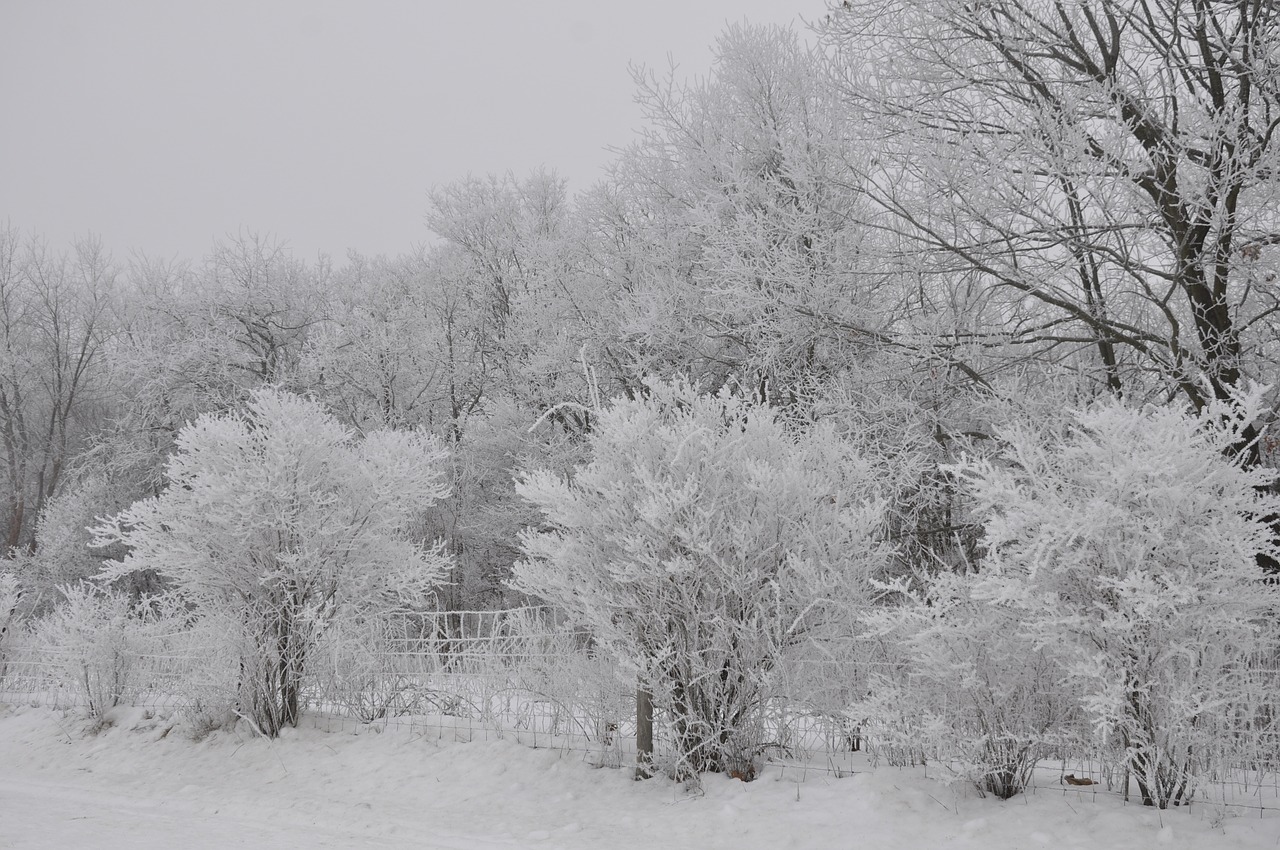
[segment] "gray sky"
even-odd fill
[[[627,143],[640,122],[628,62],[665,69],[669,53],[689,77],[710,68],[712,43],[727,21],[785,23],[822,14],[822,0],[646,0],[642,2],[467,0],[204,0],[0,0],[0,219],[61,244],[93,231],[120,257],[134,248],[162,256],[202,257],[217,236],[245,227],[282,238],[303,258],[324,250],[340,261],[348,248],[395,255],[428,238],[423,219],[429,186],[474,174],[510,169],[520,176],[543,164],[569,178],[571,191],[589,186],[612,156],[603,148]]]

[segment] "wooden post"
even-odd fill
[[[637,780],[649,778],[652,774],[653,752],[653,704],[651,692],[643,685],[638,685],[636,693],[636,732],[637,760],[635,776]]]

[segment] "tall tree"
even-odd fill
[[[120,332],[109,352],[109,366],[121,398],[113,436],[103,450],[115,474],[125,472],[152,492],[161,485],[161,465],[178,430],[203,413],[227,411],[243,401],[251,390],[263,384],[293,385],[309,337],[329,313],[328,265],[309,267],[299,261],[278,241],[247,232],[217,243],[201,263],[159,261],[142,255],[131,264]]]
[[[643,370],[662,372],[696,371],[714,383],[733,373],[792,387],[809,375],[834,373],[873,343],[891,315],[890,300],[869,288],[885,281],[864,273],[859,255],[863,233],[854,226],[859,196],[842,183],[849,121],[822,76],[818,58],[789,28],[733,25],[717,41],[712,74],[690,83],[637,70],[638,96],[647,120],[639,139],[619,157],[608,187],[595,195],[601,257],[616,256],[611,269],[618,288],[623,332]]]
[[[844,0],[819,28],[846,101],[869,129],[862,159],[849,163],[853,179],[878,212],[868,225],[885,229],[899,240],[885,267],[912,270],[938,298],[975,289],[998,333],[984,327],[983,344],[1017,343],[1043,357],[1089,352],[1094,373],[1113,392],[1149,387],[1148,374],[1198,407],[1231,396],[1272,337],[1278,301],[1269,282],[1280,259],[1280,140],[1280,7],[1265,0],[1009,0],[1002,2]]]
[[[0,229],[0,446],[5,484],[4,543],[6,551],[33,546],[35,528],[42,506],[60,489],[69,460],[90,432],[101,426],[103,395],[103,356],[111,325],[116,270],[98,241],[78,242],[71,253],[57,253],[36,237],[24,241],[15,228]]]

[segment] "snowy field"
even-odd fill
[[[108,727],[96,730],[78,714],[0,706],[0,848],[49,848],[277,848],[467,848],[735,848],[983,848],[987,850],[1048,847],[1129,848],[1275,848],[1280,845],[1280,816],[1224,813],[1207,805],[1163,813],[1084,792],[1045,790],[1006,802],[981,798],[962,785],[943,785],[913,771],[885,768],[837,778],[826,773],[770,768],[753,784],[709,775],[700,794],[661,778],[635,783],[626,771],[593,768],[577,753],[532,749],[507,741],[444,744],[401,729],[288,730],[275,742],[225,730],[195,742],[180,723],[150,717],[141,709],[115,710]]]

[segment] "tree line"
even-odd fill
[[[686,606],[722,612],[697,636],[606,617],[595,630],[656,681],[696,767],[726,769],[746,756],[735,735],[752,711],[775,654],[842,612],[896,599],[903,611],[984,610],[954,635],[936,622],[902,642],[922,665],[1005,616],[1008,661],[1058,627],[1097,647],[1164,640],[1142,625],[1153,600],[1226,594],[1214,617],[1255,591],[1246,622],[1271,604],[1256,564],[1274,564],[1274,541],[1257,529],[1275,521],[1272,429],[1276,348],[1280,126],[1280,10],[1263,0],[847,2],[833,5],[806,38],[787,28],[732,26],[717,40],[713,72],[697,82],[636,70],[645,125],[596,185],[572,195],[554,173],[473,177],[432,189],[426,220],[438,243],[400,256],[303,261],[274,239],[245,231],[222,240],[200,261],[114,260],[92,239],[61,251],[12,227],[0,232],[0,419],[7,498],[0,510],[10,560],[32,614],[56,605],[60,588],[138,555],[125,523],[113,538],[97,520],[173,491],[191,427],[224,428],[272,400],[311,399],[350,440],[406,430],[438,440],[441,486],[389,535],[442,548],[429,603],[449,611],[496,607],[535,595],[573,607],[587,579],[571,570],[585,550],[617,569],[721,575],[738,593],[687,582],[649,587],[628,609],[690,626]],[[982,765],[1012,752],[988,790],[1017,789],[1023,760],[1058,721],[1024,729],[1025,719],[1106,709],[1150,800],[1177,801],[1189,770],[1154,708],[1140,701],[1158,664],[1127,649],[1118,672],[1099,660],[1077,682],[1129,682],[1129,694],[980,717],[995,733]],[[1122,525],[1123,553],[1095,537],[1117,515],[1205,531],[1173,552]],[[176,576],[143,559],[106,573],[138,596],[165,590]],[[628,479],[657,502],[616,504],[607,482]],[[649,586],[601,574],[598,601]],[[708,640],[722,651],[717,671],[689,667],[697,652]],[[1060,656],[1025,674],[1083,669],[1081,658]],[[1214,504],[1197,504],[1195,490],[1224,480]],[[1051,617],[1026,600],[1057,593]],[[757,619],[771,598],[772,626]]]

